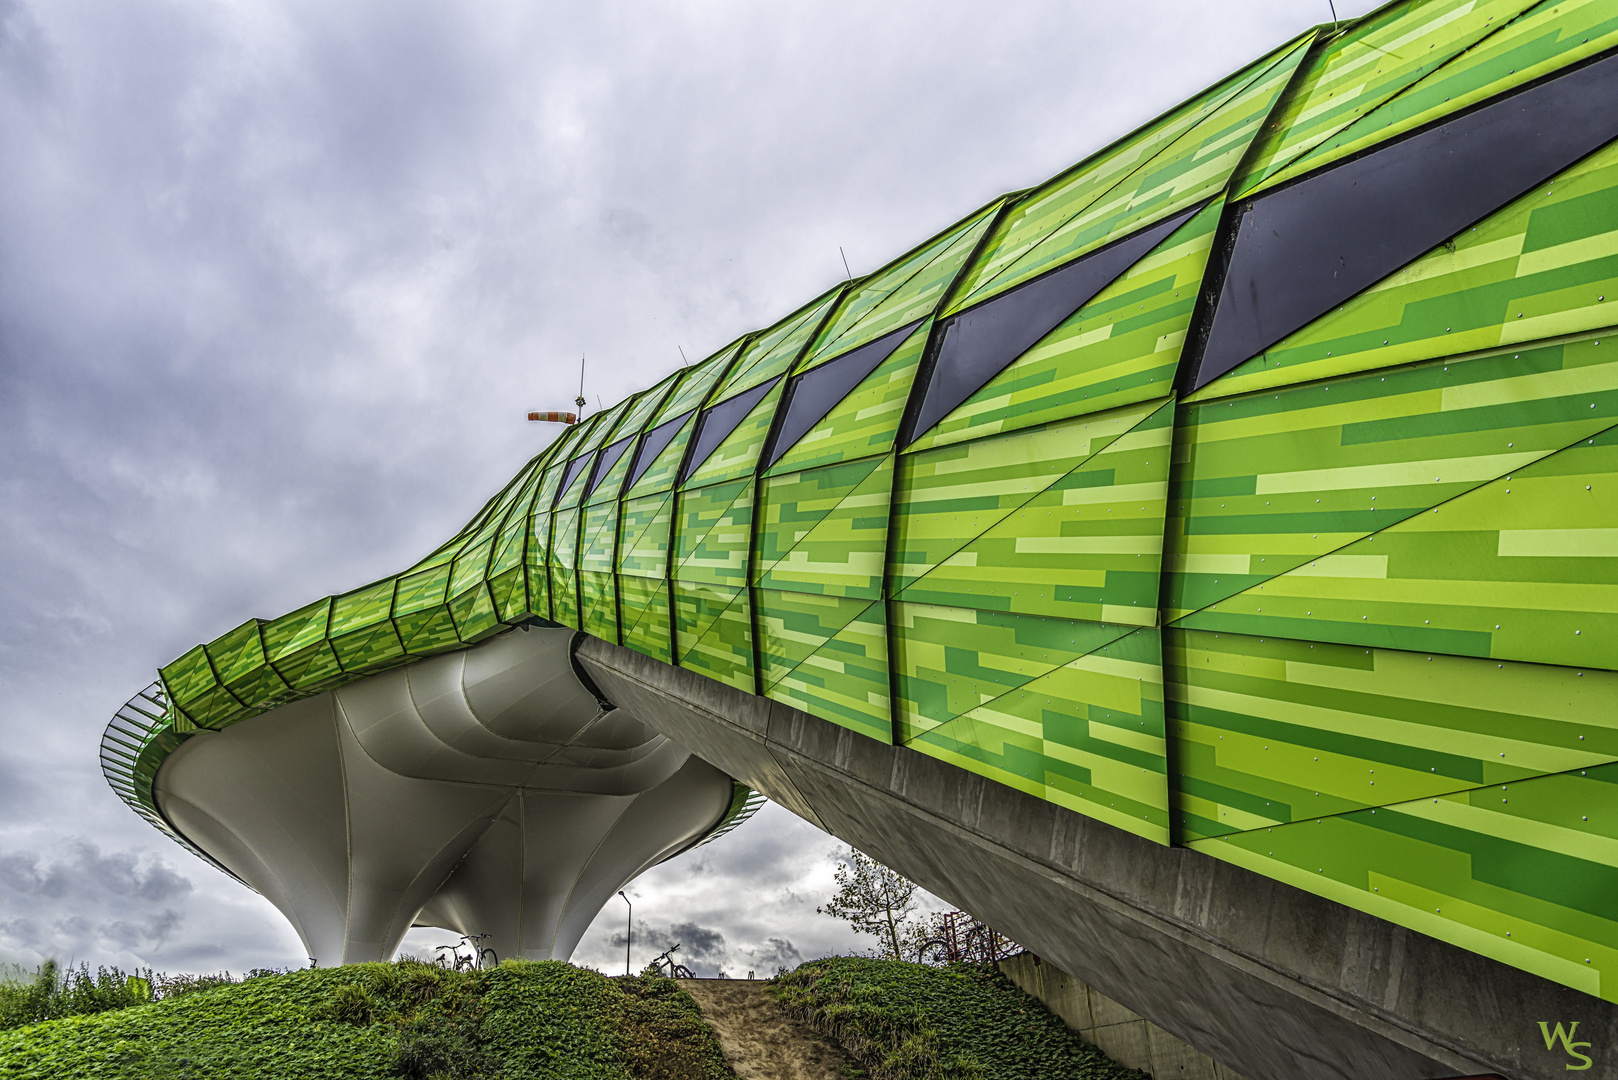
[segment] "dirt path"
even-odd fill
[[[810,1028],[788,1016],[760,980],[683,980],[680,985],[696,1000],[704,1017],[716,1032],[727,1061],[742,1080],[842,1080],[847,1058]]]

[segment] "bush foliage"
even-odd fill
[[[270,1077],[280,1080],[405,1077],[411,1080],[720,1080],[733,1076],[693,1001],[669,979],[613,979],[560,962],[511,961],[483,972],[455,972],[413,960],[261,975],[236,984],[217,977],[178,984],[145,978],[147,990],[115,971],[77,991],[53,970],[10,984],[0,996],[0,1009],[42,997],[59,1002],[51,1018],[0,1032],[0,1079],[79,1077],[118,1080],[217,1080]],[[68,998],[88,1006],[71,1014]]]
[[[409,960],[289,972],[254,972],[238,983],[227,975],[175,977],[80,967],[60,972],[51,964],[25,977],[0,975],[0,1029],[0,1080],[78,1077],[100,1080],[382,1080],[731,1080],[734,1076],[694,1001],[675,980],[649,974],[616,979],[560,962],[509,961],[487,971],[459,972]],[[874,1080],[1143,1080],[1144,1074],[1117,1066],[991,967],[937,967],[867,958],[833,958],[810,962],[771,981],[771,988],[788,1012],[840,1043]]]
[[[863,958],[833,958],[808,962],[772,981],[772,990],[790,1014],[841,1043],[877,1080],[1149,1080],[1146,1074],[1117,1065],[1008,980],[996,967],[956,964],[943,967]]]

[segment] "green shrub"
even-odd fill
[[[388,1077],[441,1080],[722,1080],[733,1075],[724,1064],[716,1039],[683,989],[668,979],[616,980],[560,962],[511,961],[485,972],[455,972],[413,961],[280,973],[256,973],[239,983],[222,976],[179,980],[154,977],[142,1005],[117,1005],[117,972],[91,978],[75,992],[73,978],[59,979],[53,967],[6,984],[13,1011],[37,1018],[43,1007],[71,1000],[81,1012],[0,1032],[0,1080],[71,1077],[122,1080],[227,1080],[268,1077],[278,1080],[381,1080]]]
[[[939,968],[910,963],[862,958],[832,958],[809,962],[770,981],[772,990],[789,1013],[842,1043],[875,1080],[1142,1080],[1146,1074],[1117,1065],[1071,1030],[994,968],[960,964]]]
[[[47,961],[29,975],[15,968],[0,977],[0,1031],[50,1019],[100,1013],[150,1002],[154,995],[151,972],[126,973],[118,968],[99,967],[93,975],[86,964],[61,971],[53,961]]]
[[[315,1013],[341,982],[353,981],[352,968],[297,972],[190,990],[148,1004],[50,1020],[0,1033],[0,1079],[43,1080],[65,1077],[128,1080],[229,1080],[274,1076],[275,1080],[338,1080],[386,1077],[391,1071],[395,1038],[380,1025],[357,1026],[319,1019]]]
[[[716,1036],[701,1016],[700,1009],[676,980],[645,973],[640,976],[614,979],[622,993],[615,1007],[614,1020],[622,1059],[636,1080],[721,1080],[734,1075],[725,1062]]]

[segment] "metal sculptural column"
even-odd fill
[[[295,926],[311,956],[323,965],[390,958],[412,923],[493,935],[489,942],[501,956],[567,957],[604,901],[642,870],[703,836],[729,809],[734,789],[730,779],[620,710],[604,709],[572,673],[569,630],[532,629],[504,634],[472,650],[436,657],[277,709],[219,732],[197,733],[170,756],[156,778],[156,804],[173,826],[277,906]]]

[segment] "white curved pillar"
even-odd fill
[[[502,635],[469,650],[423,660],[260,715],[219,732],[199,732],[170,755],[156,777],[157,806],[177,830],[271,900],[288,917],[314,960],[323,965],[390,958],[412,923],[490,935],[501,957],[566,958],[603,903],[634,876],[689,844],[718,822],[732,801],[731,779],[622,711],[604,711],[572,672],[569,629],[527,629]]]

